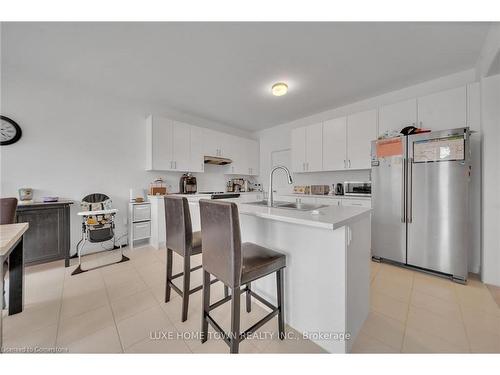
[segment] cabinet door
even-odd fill
[[[306,128],[306,171],[309,172],[321,171],[323,167],[322,143],[323,133],[323,126],[321,122],[317,124],[311,125]]]
[[[195,126],[191,126],[190,133],[191,131],[191,136],[190,167],[191,172],[204,172],[204,142],[203,129]]]
[[[467,116],[466,109],[467,107],[466,86],[433,94],[418,98],[418,119],[419,127],[429,128],[433,131],[450,129],[467,126]]]
[[[346,168],[346,132],[347,116],[330,120],[323,122],[323,170],[329,171],[330,170],[341,170]]]
[[[203,129],[204,137],[204,156],[219,156],[219,132],[209,129]]]
[[[409,100],[387,105],[379,107],[379,121],[378,134],[381,135],[385,132],[394,130],[399,132],[402,129],[407,126],[416,126],[417,120],[417,99],[411,99]]]
[[[188,171],[190,168],[191,153],[190,144],[190,126],[187,124],[178,122],[174,122],[173,125],[172,142],[174,169],[180,171]]]
[[[64,231],[69,231],[69,224],[65,221],[70,219],[64,216],[64,208],[23,209],[17,211],[17,222],[29,222],[29,227],[24,237],[24,262],[28,264],[42,263],[64,258],[65,254],[64,247],[70,245],[65,243],[64,236],[70,235]]]
[[[306,152],[306,128],[304,127],[292,129],[291,136],[291,150],[292,168],[293,172],[305,172]]]
[[[349,169],[371,169],[371,141],[376,139],[377,110],[370,110],[347,116],[347,165]]]
[[[371,208],[371,200],[361,199],[343,199],[341,203],[342,207],[343,206],[360,207]]]
[[[340,206],[341,204],[341,199],[336,198],[324,197],[326,198],[321,197],[317,197],[316,199],[316,203],[319,204],[323,205],[336,206]]]
[[[255,140],[247,140],[247,149],[249,173],[247,174],[256,176],[259,175],[259,171],[260,149],[259,142]]]
[[[152,117],[152,130],[151,134],[152,140],[152,170],[169,170],[173,169],[172,159],[173,161],[172,138],[172,134],[173,122],[168,119],[160,117]]]
[[[225,157],[230,158],[232,162],[227,169],[227,173],[232,174],[239,174],[248,175],[248,165],[247,144],[247,140],[243,138],[235,136],[230,135],[226,135],[224,144],[227,144],[222,148],[221,146],[221,154]]]

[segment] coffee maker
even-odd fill
[[[191,173],[186,173],[181,176],[179,185],[179,189],[180,193],[185,194],[195,194],[197,191],[197,186],[196,177],[192,176]]]

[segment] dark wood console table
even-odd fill
[[[65,259],[65,266],[69,268],[70,250],[70,206],[74,201],[63,200],[56,202],[36,202],[17,205],[17,222],[25,222],[29,223],[29,228],[24,236],[24,248],[25,264],[30,265]]]

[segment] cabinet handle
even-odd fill
[[[349,164],[349,168],[351,168],[351,162],[350,158],[348,162]]]

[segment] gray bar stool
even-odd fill
[[[203,269],[203,302],[202,325],[202,343],[207,341],[209,323],[220,333],[230,348],[230,353],[238,353],[240,342],[278,314],[278,327],[280,339],[284,340],[284,320],[283,313],[284,299],[283,272],[286,265],[286,255],[252,243],[241,243],[238,207],[235,203],[209,200],[200,200],[200,205],[203,251],[202,263]],[[246,293],[246,310],[250,313],[252,296],[272,310],[269,314],[242,333],[240,331],[240,293]],[[251,282],[273,273],[276,273],[277,289],[277,306],[275,306],[251,290]],[[210,311],[231,300],[231,331],[228,335],[210,315]],[[210,304],[210,275],[214,275],[226,285],[232,289],[231,295],[213,304]],[[240,287],[246,285],[245,289]]]
[[[164,198],[165,206],[166,236],[167,257],[166,266],[166,280],[165,303],[170,302],[171,288],[182,297],[182,322],[187,320],[189,300],[190,295],[202,289],[201,285],[190,290],[190,273],[203,267],[201,265],[191,268],[190,261],[190,256],[202,253],[202,240],[200,232],[193,232],[188,202],[186,198],[172,196]],[[184,264],[183,271],[172,276],[173,261],[173,251],[183,257]],[[182,290],[173,283],[173,280],[184,275]],[[228,288],[225,286],[225,296],[228,297]],[[215,279],[210,282],[215,283],[218,279]]]

